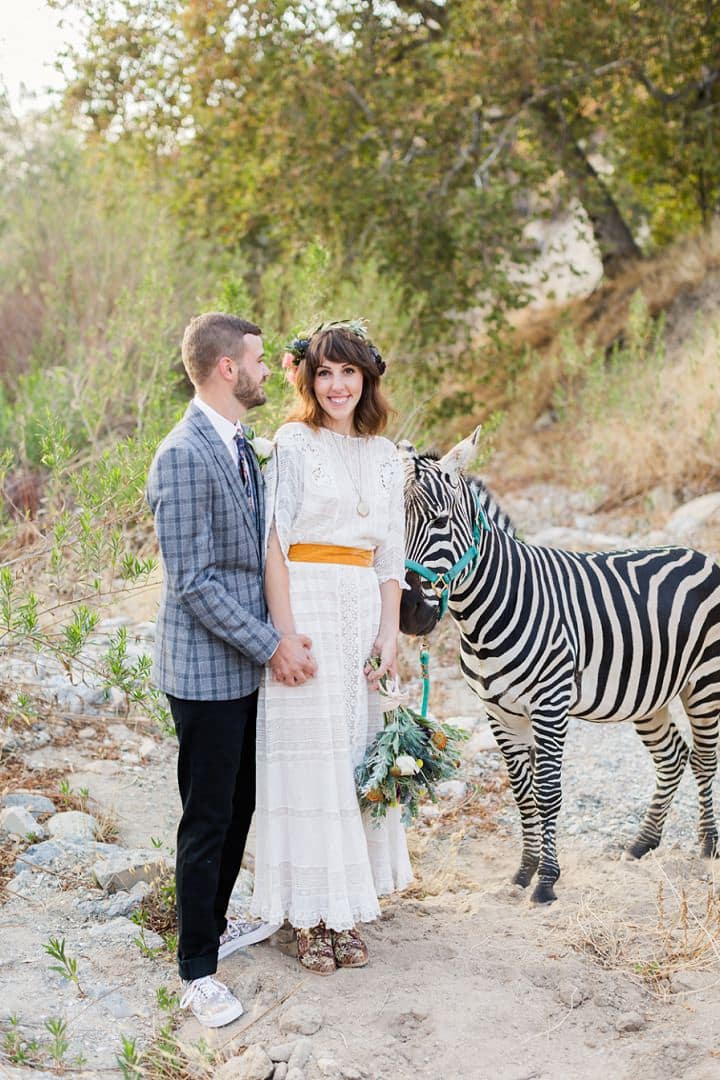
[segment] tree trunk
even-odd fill
[[[532,108],[541,120],[544,131],[549,137],[559,163],[568,179],[574,187],[578,198],[588,215],[599,250],[606,276],[616,276],[628,261],[642,258],[642,253],[635,242],[630,230],[609,190],[574,137],[570,128],[557,108],[548,101],[536,103]]]

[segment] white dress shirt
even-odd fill
[[[227,419],[199,397],[196,394],[193,400],[195,405],[207,416],[228,450],[236,467],[239,467],[239,461],[237,445],[234,440],[236,433],[243,434],[243,429],[241,425]]]

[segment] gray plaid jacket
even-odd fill
[[[192,402],[182,419],[158,447],[148,475],[147,498],[154,515],[163,566],[163,582],[156,632],[153,678],[158,688],[174,697],[197,700],[228,700],[248,695],[258,687],[262,668],[278,644],[279,634],[268,622],[262,582],[263,563],[264,501],[261,496],[258,520],[250,508],[238,469],[209,419]],[[262,494],[262,477],[256,464],[255,489]]]

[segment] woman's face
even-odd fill
[[[364,382],[363,373],[359,367],[346,362],[336,362],[331,360],[322,362],[315,372],[313,388],[318,403],[328,419],[328,426],[340,430],[352,425],[355,410],[362,394]]]

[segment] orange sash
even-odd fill
[[[373,566],[374,556],[373,550],[331,545],[308,543],[308,544],[292,544],[288,551],[288,557],[290,561],[321,563],[330,563],[369,567]]]

